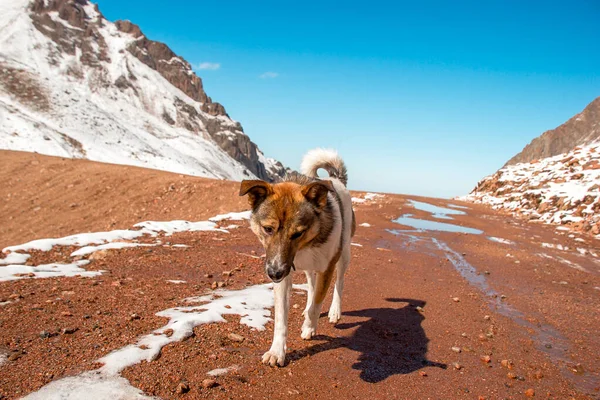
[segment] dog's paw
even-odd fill
[[[301,338],[305,340],[309,340],[310,339],[316,335],[316,327],[308,326],[304,326],[302,327]]]
[[[285,362],[285,351],[276,351],[272,349],[262,355],[262,363],[274,367],[278,365],[279,366],[283,367]]]
[[[334,307],[333,304],[328,313],[329,321],[330,323],[334,324],[338,322],[341,318],[341,309],[338,307]]]

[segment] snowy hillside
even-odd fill
[[[480,181],[472,193],[458,199],[480,203],[489,204],[494,208],[506,210],[518,215],[524,216],[531,220],[537,220],[548,223],[566,225],[574,230],[588,232],[594,235],[600,235],[600,142],[589,145],[577,147],[570,152],[530,162],[507,166]]]
[[[243,132],[240,124],[230,119],[221,105],[213,102],[203,91],[201,80],[194,74],[189,63],[173,54],[166,45],[146,39],[136,26],[128,22],[113,23],[105,20],[96,7],[85,0],[70,1],[64,0],[0,0],[0,148],[152,168],[193,175],[237,180],[257,176],[263,179],[272,179],[284,173],[283,165],[265,157]]]

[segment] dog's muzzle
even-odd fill
[[[273,282],[277,283],[282,281],[285,277],[289,275],[292,269],[296,270],[295,269],[294,265],[284,265],[279,266],[267,265],[266,272],[269,277]]]

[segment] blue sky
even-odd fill
[[[195,66],[209,96],[224,105],[231,117],[241,122],[247,134],[269,155],[296,169],[304,152],[316,146],[337,148],[348,164],[351,189],[451,197],[469,192],[480,178],[495,171],[534,137],[565,122],[600,94],[600,48],[597,23],[600,19],[599,1],[396,1],[343,2],[315,1],[201,1],[169,2],[154,0],[98,0],[100,9],[109,20],[128,19],[139,25],[150,39],[162,41]]]

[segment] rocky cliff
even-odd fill
[[[265,156],[243,131],[241,124],[231,119],[222,105],[213,101],[204,90],[202,82],[187,61],[177,55],[165,44],[148,39],[136,25],[128,21],[108,22],[95,5],[85,0],[0,0],[0,67],[4,71],[0,80],[0,148],[41,152],[46,154],[89,158],[94,160],[136,165],[196,175],[232,179],[241,179],[252,176],[271,181],[285,173],[284,167],[278,162]]]

